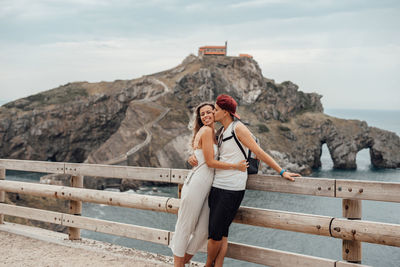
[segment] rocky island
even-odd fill
[[[279,83],[264,77],[256,61],[249,57],[209,56],[199,56],[189,55],[181,64],[171,69],[136,79],[94,83],[76,82],[8,103],[0,107],[0,158],[93,163],[153,167],[186,168],[186,160],[190,152],[188,145],[191,133],[190,125],[193,108],[202,101],[212,101],[221,93],[231,94],[239,102],[239,113],[252,132],[260,139],[263,148],[267,151],[282,165],[293,171],[309,174],[312,170],[321,166],[320,158],[323,144],[327,144],[335,169],[356,169],[356,154],[362,149],[369,148],[372,165],[379,168],[400,168],[400,138],[395,133],[369,126],[365,121],[339,119],[324,114],[320,94],[300,92],[298,86],[290,81]],[[85,186],[91,188],[107,188],[107,179],[85,179]],[[263,165],[262,171],[268,174],[268,168]]]

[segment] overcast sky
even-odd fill
[[[222,45],[228,40],[228,55],[252,54],[261,67],[264,76],[279,82],[289,80],[299,85],[301,91],[323,94],[322,102],[325,108],[389,109],[400,109],[400,0],[255,0],[251,1],[233,0],[220,1],[142,0],[0,0],[0,104],[59,86],[68,82],[81,81],[97,82],[136,78],[174,67],[191,53],[197,54],[198,47],[204,45]]]

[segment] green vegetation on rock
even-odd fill
[[[291,131],[291,129],[285,126],[281,125],[277,128],[279,128],[279,130],[284,131]]]
[[[264,124],[257,124],[259,134],[260,133],[265,133],[269,132],[269,128]]]
[[[80,98],[86,98],[88,95],[87,91],[78,84],[68,84],[64,86],[37,94],[5,104],[4,107],[9,108],[15,108],[27,111],[32,110],[36,108],[44,107],[48,105],[56,105],[70,102],[76,100]]]

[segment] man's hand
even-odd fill
[[[288,180],[293,181],[295,181],[295,178],[293,177],[301,177],[301,175],[297,173],[293,173],[286,171],[282,174],[282,178],[283,177]]]
[[[197,166],[198,164],[197,157],[196,159],[195,155],[191,155],[188,159],[188,163],[193,167]]]

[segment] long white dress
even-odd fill
[[[178,217],[174,234],[170,246],[174,255],[182,257],[187,253],[193,255],[202,247],[206,244],[208,236],[208,222],[209,216],[208,195],[210,191],[214,175],[214,169],[204,164],[205,160],[202,149],[196,149],[194,153],[198,161],[198,167],[189,181],[185,183],[182,189],[180,205],[178,213]],[[217,155],[217,145],[214,144],[214,155]]]

